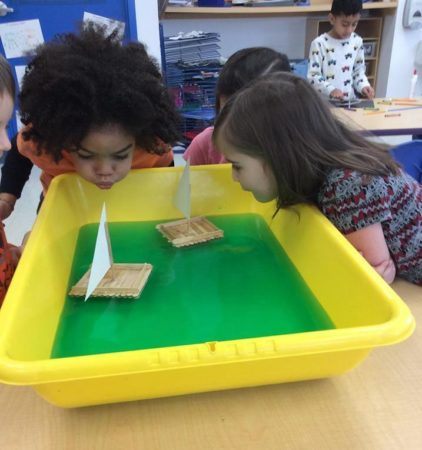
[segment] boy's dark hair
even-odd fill
[[[221,139],[227,144],[232,145],[238,151],[260,159],[268,164],[276,179],[278,188],[277,209],[303,202],[316,204],[319,191],[328,171],[335,168],[344,168],[358,171],[364,174],[385,176],[399,171],[399,167],[388,153],[387,147],[367,140],[360,133],[352,131],[334,117],[327,101],[323,100],[320,96],[306,80],[289,73],[283,72],[262,77],[230,98],[217,118],[214,129],[213,140],[217,148],[223,148]]]
[[[330,12],[335,16],[343,15],[348,16],[355,15],[362,12],[362,0],[333,0]]]
[[[137,42],[122,44],[118,36],[117,30],[108,36],[103,28],[90,24],[82,29],[79,34],[67,34],[57,35],[53,40],[38,47],[35,55],[27,67],[19,97],[21,118],[22,122],[31,126],[22,134],[25,140],[31,139],[38,144],[38,149],[52,155],[56,161],[61,160],[61,149],[76,150],[84,138],[91,130],[112,124],[121,126],[127,133],[133,136],[137,145],[152,153],[162,153],[162,146],[157,145],[157,137],[167,143],[172,143],[178,139],[177,125],[178,117],[156,64],[148,55],[143,45]]]
[[[247,84],[258,77],[265,74],[275,72],[286,71],[290,72],[290,65],[288,57],[284,54],[267,47],[250,47],[238,51],[231,55],[223,67],[220,73],[217,84],[216,93],[216,107],[217,113],[220,109],[220,97],[223,96],[228,98]]]
[[[0,95],[3,95],[4,92],[7,92],[11,96],[14,101],[15,99],[15,82],[13,77],[11,68],[9,64],[5,58],[0,54]]]

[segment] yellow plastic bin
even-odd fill
[[[192,167],[192,215],[216,216],[220,215],[254,213],[265,219],[277,239],[335,325],[336,329],[187,345],[52,359],[50,355],[64,303],[76,242],[80,228],[86,224],[98,222],[99,213],[103,200],[108,204],[108,222],[166,221],[181,216],[171,203],[181,172],[180,168],[151,169],[135,171],[109,191],[101,191],[74,175],[63,175],[53,180],[0,314],[0,380],[5,383],[31,386],[48,401],[63,408],[117,402],[334,376],[351,369],[364,359],[373,348],[396,343],[408,337],[414,329],[414,320],[408,308],[388,285],[380,278],[332,225],[315,208],[304,206],[282,211],[273,219],[274,204],[260,204],[231,180],[231,170],[228,165]]]

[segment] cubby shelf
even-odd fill
[[[323,12],[328,12],[331,7],[331,2],[320,2],[315,0],[308,6],[296,6],[274,7],[248,7],[242,6],[220,7],[167,7],[165,12],[164,19],[176,19],[198,17],[204,18],[208,17],[225,17],[230,18],[250,16],[270,16],[293,15],[298,15]],[[398,1],[381,1],[377,2],[368,2],[363,5],[363,10],[372,10],[395,9],[398,5]]]

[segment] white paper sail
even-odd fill
[[[187,220],[190,220],[191,212],[191,197],[190,174],[190,160],[188,159],[185,166],[181,177],[179,183],[178,188],[173,201],[176,208],[180,210],[184,215]]]
[[[109,233],[107,221],[105,202],[103,205],[97,236],[93,260],[85,298],[85,302],[101,281],[113,263]]]

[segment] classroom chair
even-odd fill
[[[422,140],[415,140],[406,142],[395,147],[391,150],[393,158],[403,166],[404,170],[414,178],[420,183],[422,183]]]

